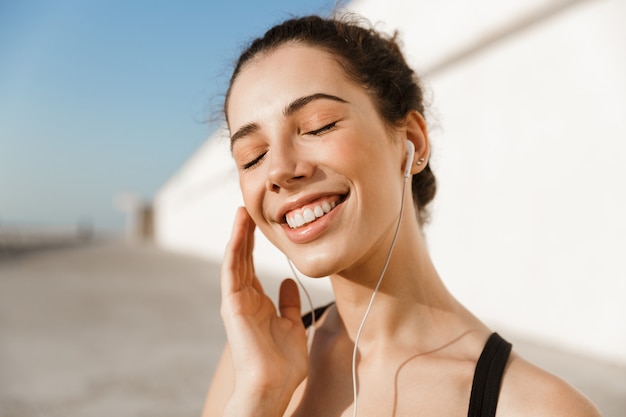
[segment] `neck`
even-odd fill
[[[359,346],[364,349],[372,348],[385,341],[395,341],[402,340],[404,334],[422,335],[440,326],[442,321],[449,321],[461,308],[444,286],[434,266],[426,249],[424,240],[416,222],[407,220],[403,222],[402,228],[381,283],[365,325],[360,337]],[[354,340],[384,266],[392,239],[388,239],[380,247],[386,249],[376,251],[366,262],[340,274],[330,276],[336,298],[337,312],[350,339]]]

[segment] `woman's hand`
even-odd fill
[[[248,415],[282,415],[294,391],[308,373],[308,358],[305,329],[302,324],[298,288],[293,280],[285,280],[281,285],[279,299],[279,316],[273,303],[265,293],[254,271],[253,259],[254,235],[255,224],[242,206],[237,211],[230,242],[227,247],[221,273],[222,300],[221,313],[224,321],[235,373],[235,388],[227,406],[227,414],[241,416]]]

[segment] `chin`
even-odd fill
[[[330,275],[332,274],[329,272],[323,271],[318,268],[310,269],[305,269],[301,268],[296,265],[296,267],[301,273],[307,277],[315,279],[320,278],[324,278]]]
[[[331,275],[339,270],[336,264],[336,259],[331,259],[327,256],[318,256],[306,257],[302,255],[290,258],[298,270],[303,274],[311,278],[322,278]]]

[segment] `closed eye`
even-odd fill
[[[268,152],[264,152],[251,161],[247,163],[246,163],[241,167],[245,170],[251,169],[259,163],[260,163],[267,153]]]
[[[306,133],[308,135],[312,135],[317,136],[325,133],[335,128],[337,124],[337,122],[333,122],[331,123],[326,125],[319,129],[314,130]]]

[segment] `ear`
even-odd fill
[[[415,147],[414,161],[411,170],[411,174],[416,174],[422,171],[426,165],[428,161],[430,149],[428,134],[426,123],[422,115],[416,110],[412,110],[406,116],[403,128],[404,137],[413,143]]]

